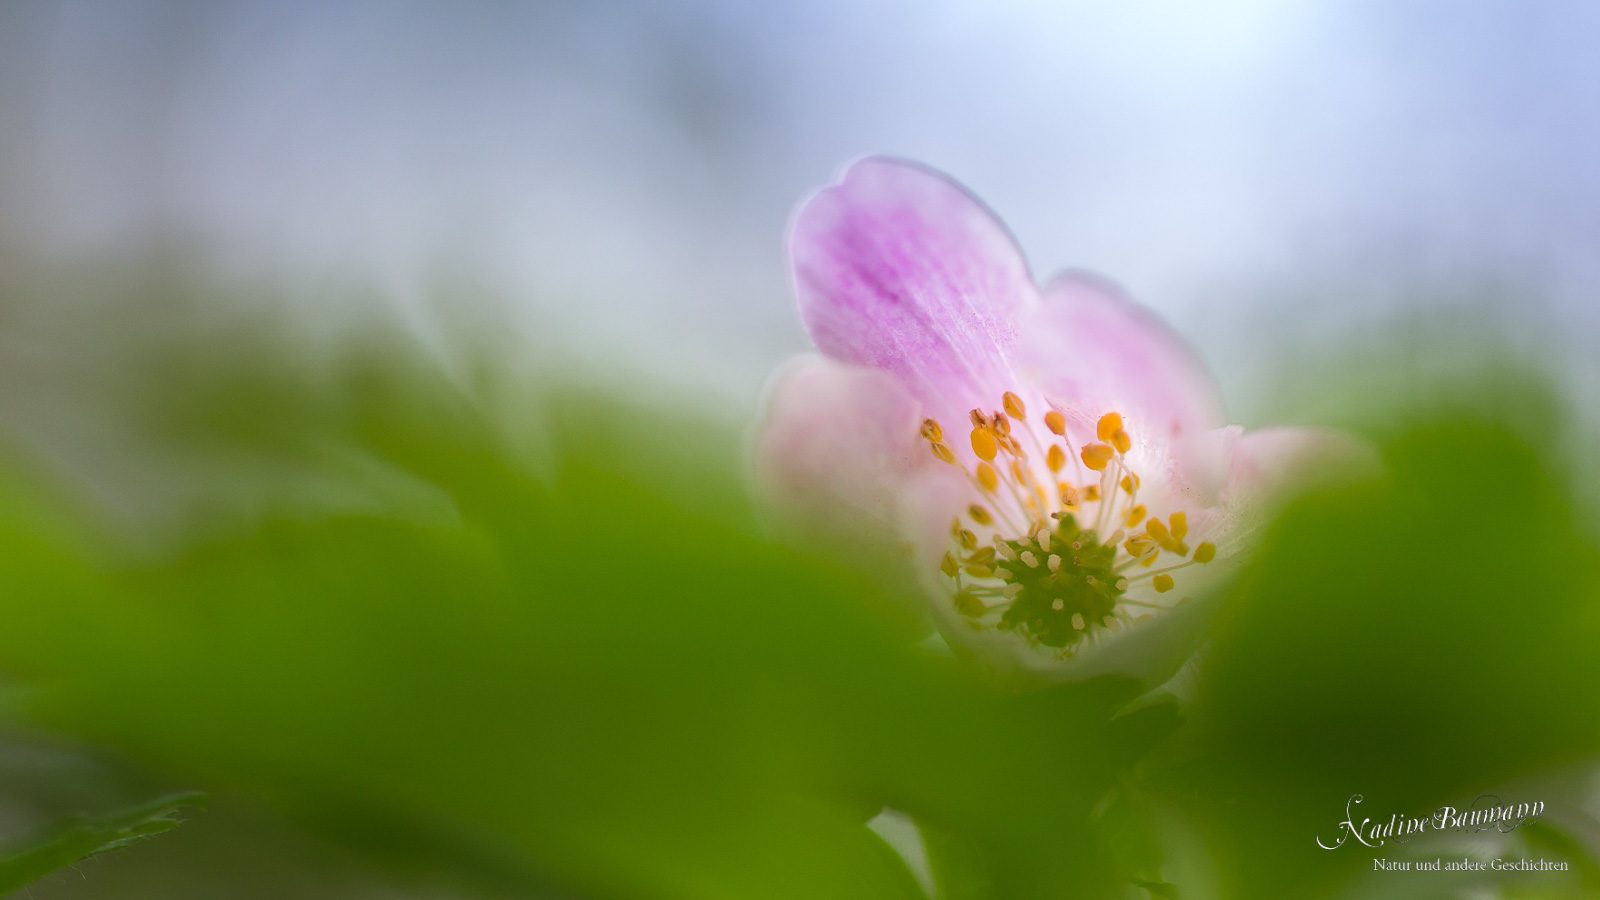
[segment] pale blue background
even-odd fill
[[[716,2],[17,2],[0,8],[0,246],[15,257],[73,262],[170,245],[199,251],[224,277],[288,293],[308,319],[336,315],[352,285],[370,285],[415,316],[442,284],[467,284],[508,304],[536,347],[551,335],[576,335],[579,356],[603,367],[619,360],[742,409],[753,401],[768,370],[806,344],[791,308],[781,235],[795,201],[857,153],[882,150],[916,157],[958,175],[1008,220],[1041,275],[1071,264],[1113,276],[1196,340],[1245,414],[1293,347],[1437,298],[1516,297],[1505,317],[1581,351],[1594,343],[1600,248],[1600,4],[1584,2],[1329,2],[1063,3],[836,0],[790,4]]]

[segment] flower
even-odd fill
[[[1226,428],[1214,381],[1192,350],[1157,319],[1097,278],[1073,272],[1038,287],[1010,233],[980,201],[945,176],[915,163],[867,157],[803,203],[791,227],[790,250],[800,315],[820,354],[803,357],[774,380],[754,443],[755,475],[768,500],[855,542],[908,543],[936,624],[952,647],[998,671],[1062,679],[1125,670],[1161,681],[1188,655],[1199,616],[1178,614],[1218,571],[1239,557],[1266,503],[1291,479],[1361,455],[1353,440],[1323,430]]]

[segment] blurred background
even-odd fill
[[[1200,344],[1241,416],[1253,415],[1274,348],[1389,315],[1396,303],[1517,294],[1516,318],[1585,347],[1595,338],[1600,226],[1598,10],[1583,2],[1449,2],[971,3],[475,2],[459,3],[11,2],[0,8],[0,239],[8,259],[62,266],[177,248],[218,277],[289,299],[310,319],[337,319],[354,295],[379,297],[419,317],[441,284],[468,284],[533,332],[558,331],[602,367],[620,358],[748,408],[775,362],[807,345],[793,313],[781,238],[796,201],[860,153],[885,152],[921,159],[962,179],[1010,224],[1041,279],[1066,266],[1091,268],[1119,281]]]
[[[1361,784],[1383,789],[1408,814],[1488,788],[1568,800],[1561,829],[1471,850],[1600,859],[1599,700],[1593,434],[1600,389],[1600,6],[1578,0],[979,2],[207,2],[0,0],[0,599],[0,838],[198,786],[216,795],[191,824],[45,879],[29,897],[846,896],[1173,896],[1155,875],[1119,894],[1128,872],[1188,877],[1186,896],[1422,896],[1299,853]],[[1178,717],[1159,706],[1120,726],[1121,689],[1000,703],[959,677],[901,657],[904,622],[854,613],[877,588],[763,542],[741,496],[738,439],[775,367],[810,346],[794,311],[783,236],[797,202],[856,156],[882,151],[946,170],[998,211],[1042,280],[1064,267],[1104,273],[1171,322],[1214,368],[1235,422],[1346,422],[1444,371],[1448,402],[1389,418],[1371,432],[1417,492],[1308,512],[1246,590],[1203,694],[1204,737],[1160,745]],[[550,590],[542,564],[576,558],[607,571],[618,522],[636,514],[682,544],[650,560],[668,575],[594,588],[599,624],[564,603],[533,617],[512,601]],[[939,863],[910,880],[854,827],[890,801],[917,814]],[[1436,579],[1408,543],[1487,514],[1461,498],[1501,484],[1483,540],[1430,544],[1450,576]],[[1540,895],[1436,881],[1434,896],[1594,896],[1600,864]],[[1527,740],[1483,749],[1471,722],[1493,702]],[[952,789],[944,774],[988,753],[1000,787]],[[1431,677],[1464,647],[1504,657],[1457,680]],[[1372,742],[1465,750],[1356,762]],[[1337,581],[1358,555],[1376,571],[1353,606]],[[1059,769],[1030,740],[1082,749],[1088,769]],[[1117,867],[1032,871],[1067,848]],[[752,582],[807,612],[747,611]],[[777,642],[776,660],[744,652],[733,621]],[[683,621],[634,605],[659,595],[700,610]],[[1548,606],[1508,615],[1505,592],[1536,589]],[[1386,514],[1405,525],[1375,550],[1362,531]],[[706,579],[728,545],[751,566]],[[1164,745],[1159,778],[1123,769]]]

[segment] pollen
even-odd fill
[[[1096,471],[1104,470],[1114,455],[1112,448],[1105,444],[1096,443],[1085,446],[1080,454],[1083,462],[1090,469]]]
[[[1120,414],[1113,411],[1102,416],[1097,423],[1097,436],[1100,441],[1107,442],[1111,440],[1114,434],[1123,429],[1123,423]]]
[[[977,466],[977,480],[985,491],[992,493],[997,490],[999,482],[998,476],[994,468],[984,461]]]
[[[971,443],[974,453],[981,459],[985,461],[991,461],[995,459],[998,452],[998,446],[994,433],[987,428],[980,427],[972,429],[971,436]]]
[[[1066,453],[1060,445],[1052,444],[1047,451],[1046,462],[1048,469],[1053,473],[1059,473],[1064,467],[1067,460]]]
[[[1026,416],[1024,403],[1017,394],[1008,391],[1003,394],[1003,407],[1007,415],[1019,421],[1024,420]]]

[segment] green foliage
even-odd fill
[[[141,839],[168,831],[183,823],[178,814],[184,809],[203,805],[206,796],[196,791],[166,796],[114,814],[92,818],[78,818],[61,823],[46,833],[23,841],[13,842],[16,846],[0,852],[0,895],[9,894],[43,876],[95,855],[123,848]]]

